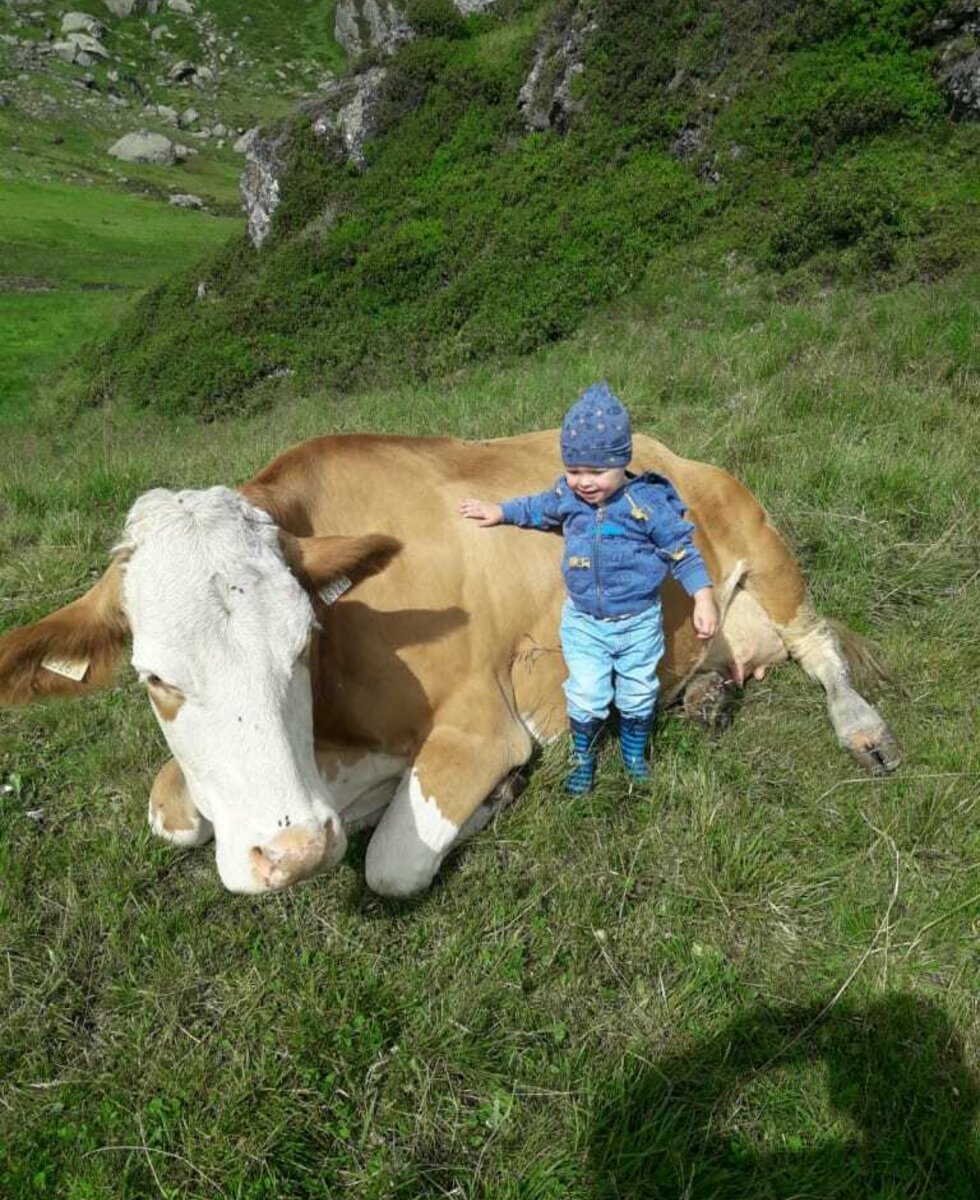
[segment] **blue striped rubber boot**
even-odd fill
[[[644,718],[628,718],[620,716],[619,737],[623,762],[630,777],[637,781],[650,779],[651,772],[645,758],[645,750],[653,722],[652,716]]]
[[[596,718],[585,722],[570,720],[572,743],[572,770],[566,777],[564,782],[565,790],[572,795],[582,795],[591,790],[594,780],[595,759],[596,749],[605,722]]]

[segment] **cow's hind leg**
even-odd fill
[[[808,603],[803,603],[794,621],[779,629],[791,656],[799,662],[807,674],[821,683],[826,693],[829,716],[839,742],[863,766],[874,772],[891,772],[901,763],[902,752],[898,742],[876,708],[861,696],[853,685],[847,659],[830,623],[816,614]]]
[[[365,867],[368,887],[385,896],[411,896],[428,888],[448,853],[460,841],[484,826],[506,801],[507,787],[502,788],[499,802],[491,794],[531,753],[532,743],[524,728],[503,706],[489,705],[486,694],[453,705],[455,712],[442,712],[401,783],[369,842]]]
[[[151,828],[157,835],[179,846],[186,847],[200,846],[214,838],[213,824],[199,812],[191,799],[183,773],[175,760],[171,758],[158,773],[150,793],[148,817]]]

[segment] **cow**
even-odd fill
[[[563,668],[557,633],[562,594],[560,536],[507,529],[483,530],[456,515],[460,499],[473,494],[498,499],[545,489],[561,473],[556,430],[482,442],[375,435],[329,435],[290,448],[238,489],[152,490],[135,500],[106,572],[87,593],[48,617],[0,638],[0,704],[17,706],[45,696],[77,696],[106,684],[127,645],[171,754],[150,790],[149,819],[155,833],[182,847],[215,841],[217,869],[226,888],[243,894],[276,890],[316,875],[341,860],[351,828],[374,827],[366,852],[366,882],[377,894],[407,896],[427,889],[451,848],[486,823],[537,744],[551,741],[564,729]],[[654,439],[635,437],[633,469],[671,478],[696,525],[695,540],[713,580],[723,620],[707,646],[693,633],[690,598],[669,579],[662,594],[667,649],[660,670],[664,705],[691,688],[701,709],[729,686],[790,657],[825,688],[830,719],[840,743],[867,768],[892,771],[900,761],[900,748],[879,713],[854,689],[840,639],[809,602],[799,566],[757,499],[729,473],[675,454]]]

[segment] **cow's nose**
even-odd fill
[[[254,846],[250,853],[252,873],[262,886],[271,890],[282,888],[323,871],[330,865],[335,834],[333,823],[329,821],[319,832],[297,827],[286,830],[265,847]]]

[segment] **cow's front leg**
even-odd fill
[[[471,731],[450,723],[436,725],[403,777],[367,848],[366,879],[370,889],[385,896],[410,896],[428,888],[449,851],[458,842],[486,824],[495,809],[485,802],[495,787],[531,754],[532,744],[525,730],[505,711],[497,728]]]
[[[148,816],[150,826],[155,834],[179,846],[192,847],[203,845],[214,837],[213,824],[199,812],[191,799],[183,773],[175,759],[170,759],[158,773],[150,793]]]

